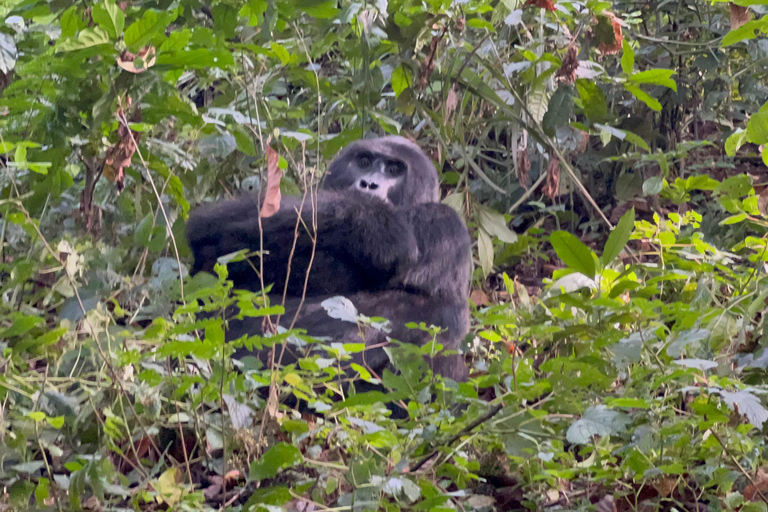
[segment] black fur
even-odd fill
[[[302,216],[288,280],[283,325],[290,324],[301,300],[313,243],[307,231],[316,219],[317,237],[314,259],[309,273],[304,304],[295,326],[316,337],[328,337],[337,342],[361,342],[357,325],[331,318],[320,304],[325,299],[339,294],[347,297],[363,315],[388,318],[391,323],[391,338],[420,345],[428,341],[426,332],[404,328],[407,322],[422,322],[448,329],[438,338],[447,350],[456,350],[469,329],[470,237],[460,217],[449,207],[438,203],[438,178],[433,165],[417,146],[404,138],[391,136],[355,142],[344,149],[332,163],[314,207],[310,199],[284,198],[275,216],[261,219],[263,234],[263,282],[274,285],[270,297],[274,303],[281,303],[299,210]],[[187,226],[188,239],[195,258],[194,272],[211,270],[217,257],[243,249],[259,251],[260,241],[257,197],[246,196],[197,209],[191,216]],[[404,174],[388,192],[385,200],[355,189],[359,180],[367,176],[358,164],[361,155],[387,162],[403,162],[407,168]],[[253,270],[260,268],[257,255],[248,262],[230,263],[230,277],[237,288],[261,291],[261,281]],[[435,372],[457,381],[466,380],[468,372],[461,356],[436,357],[431,363]],[[353,360],[380,376],[389,359],[380,346],[355,355]],[[247,318],[243,320],[230,320],[227,339],[261,332],[262,319]],[[369,327],[365,333],[366,346],[386,344],[385,334]],[[293,363],[297,358],[288,350],[282,363]],[[267,353],[259,353],[259,357],[266,362]]]

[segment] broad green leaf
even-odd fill
[[[401,64],[392,72],[391,83],[396,99],[406,89],[412,85],[412,74],[410,68],[407,67]]]
[[[586,410],[582,418],[573,423],[567,430],[566,437],[571,443],[578,444],[587,444],[592,442],[593,436],[603,436],[614,435],[623,432],[631,422],[630,417],[619,411],[606,409],[604,405],[597,405]]]
[[[626,38],[622,42],[622,48],[623,52],[621,60],[621,65],[622,69],[627,75],[631,75],[634,70],[635,60],[635,56],[634,51]]]
[[[17,48],[13,36],[2,32],[0,32],[0,73],[9,74],[14,68],[16,63],[17,53]]]
[[[576,237],[571,233],[563,231],[555,231],[550,236],[550,242],[558,256],[568,267],[581,273],[588,277],[593,279],[596,273],[594,253]]]
[[[545,82],[538,80],[532,87],[529,93],[529,99],[528,108],[533,118],[537,123],[541,123],[547,111],[549,97]]]
[[[83,30],[78,34],[76,39],[69,39],[62,42],[57,46],[56,51],[59,52],[65,52],[83,49],[103,44],[109,43],[110,39],[108,33],[98,26],[91,28],[87,28]]]
[[[576,84],[584,114],[593,122],[602,123],[608,119],[608,103],[604,93],[594,82],[582,79],[578,79]]]
[[[290,53],[281,45],[275,42],[270,42],[270,48],[279,59],[284,66],[290,62]]]
[[[625,89],[631,93],[635,98],[644,103],[650,108],[655,111],[661,111],[662,107],[660,103],[657,99],[653,97],[649,94],[643,91],[637,86],[630,83],[625,83],[624,85]]]
[[[141,48],[150,42],[156,37],[163,37],[167,27],[175,17],[175,14],[167,12],[160,12],[153,10],[146,10],[142,18],[134,22],[125,30],[124,39],[125,43],[134,50]]]
[[[292,467],[303,462],[303,457],[297,447],[287,444],[283,442],[279,442],[268,449],[259,460],[254,461],[250,466],[249,479],[256,481],[260,481],[266,479],[275,477],[281,469]]]
[[[760,145],[768,143],[768,111],[759,111],[751,116],[747,124],[747,140],[752,143]]]
[[[629,80],[636,83],[641,83],[665,86],[677,92],[677,84],[669,77],[676,72],[674,70],[662,69],[652,69],[636,73],[630,76]]]
[[[748,22],[737,29],[729,31],[722,40],[720,44],[723,48],[746,40],[750,40],[756,37],[756,31],[762,30],[765,26],[765,22],[762,20],[754,20]]]
[[[739,128],[733,133],[728,137],[724,145],[726,153],[729,157],[733,157],[740,147],[746,142],[748,135],[747,131],[741,128]]]
[[[123,32],[125,21],[125,16],[122,10],[111,0],[105,0],[104,2],[94,3],[92,10],[92,17],[94,22],[108,33],[113,39],[117,39]]]
[[[634,228],[635,214],[634,207],[623,215],[609,236],[604,248],[601,258],[601,262],[605,266],[612,262],[620,253],[623,250],[630,238]]]
[[[553,94],[548,106],[547,111],[542,120],[542,127],[548,135],[553,136],[558,128],[567,124],[570,118],[573,108],[573,87],[566,85],[561,85]]]
[[[654,176],[646,180],[643,184],[643,192],[644,196],[651,196],[659,194],[662,191],[664,182],[663,178],[660,176]]]
[[[476,208],[478,222],[489,235],[494,236],[506,243],[516,243],[518,239],[517,234],[510,230],[504,215],[479,205]]]
[[[477,233],[478,237],[478,254],[483,272],[483,276],[488,276],[492,270],[493,266],[493,256],[494,258],[492,241],[490,236],[483,228],[479,228]]]

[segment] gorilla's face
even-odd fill
[[[356,141],[345,148],[331,164],[323,188],[334,190],[357,190],[379,198],[396,206],[412,205],[438,201],[438,185],[437,174],[432,164],[418,147],[403,137],[389,136],[379,138]]]
[[[384,155],[363,150],[358,153],[348,165],[347,170],[350,174],[359,176],[354,182],[354,187],[361,191],[391,202],[390,193],[402,188],[406,178],[408,166],[400,160],[389,158]]]

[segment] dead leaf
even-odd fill
[[[533,5],[545,9],[549,11],[555,11],[556,9],[554,2],[554,0],[526,0],[525,6]]]
[[[623,38],[622,29],[622,21],[610,11],[603,11],[603,15],[598,21],[595,31],[596,39],[599,43],[598,47],[598,51],[605,55],[611,55],[616,54],[621,50]],[[605,26],[606,22],[611,28]]]
[[[759,193],[758,200],[758,210],[764,217],[768,217],[768,187],[766,187]]]
[[[417,83],[420,90],[423,91],[426,87],[428,83],[435,66],[435,58],[439,41],[440,41],[445,33],[445,28],[439,35],[435,35],[430,42],[429,48],[427,52],[427,56],[420,69]]]
[[[552,198],[556,197],[559,191],[560,171],[560,162],[557,158],[551,157],[547,170],[546,182],[544,187],[543,192],[547,197]]]
[[[476,289],[471,292],[470,299],[476,306],[483,306],[488,305],[490,301],[487,295],[480,289]]]
[[[527,146],[519,147],[517,158],[517,174],[518,182],[527,190],[529,185],[528,183],[529,179],[530,163],[529,155]]]
[[[458,104],[458,96],[456,91],[457,87],[455,83],[449,90],[446,98],[445,107],[445,120],[449,119],[456,108]]]
[[[132,157],[136,151],[136,147],[141,137],[140,133],[129,129],[123,121],[126,120],[125,114],[122,107],[118,107],[116,114],[119,121],[117,132],[119,139],[116,143],[107,150],[104,163],[103,174],[109,181],[117,183],[118,195],[124,187],[124,169],[131,165]],[[135,111],[131,119],[133,123],[141,119],[141,115],[140,111]],[[129,107],[131,103],[129,97],[128,103]]]
[[[127,50],[121,53],[116,59],[118,66],[127,71],[136,74],[145,72],[149,68],[153,66],[156,60],[156,49],[150,45],[141,49],[138,54],[134,54]],[[136,67],[135,62],[135,58],[139,58],[141,63],[141,67]]]
[[[264,202],[260,214],[264,219],[273,215],[280,209],[281,197],[280,184],[282,173],[278,165],[279,161],[279,157],[277,153],[271,146],[267,145],[267,184]]]
[[[748,501],[758,501],[762,499],[761,494],[768,492],[768,474],[761,467],[752,479],[751,483],[747,485],[744,491],[744,498]]]
[[[748,23],[751,19],[751,13],[748,7],[739,6],[731,2],[730,5],[730,16],[731,30],[734,30]]]
[[[570,46],[566,55],[562,62],[561,66],[558,70],[556,74],[557,79],[564,84],[571,85],[575,82],[576,76],[576,72],[579,66],[578,57],[578,48],[574,45]]]

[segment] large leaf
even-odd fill
[[[251,464],[249,476],[251,480],[259,481],[276,476],[281,469],[292,467],[303,462],[303,457],[297,447],[287,444],[283,442],[279,442],[268,449],[260,459],[255,461]]]
[[[548,109],[542,120],[542,127],[548,135],[553,137],[558,127],[565,126],[569,121],[573,108],[573,87],[562,84],[555,92],[549,102]]]
[[[763,111],[761,110],[750,117],[747,126],[747,140],[752,143],[760,145],[768,143],[768,111]]]
[[[601,257],[601,261],[604,266],[612,262],[620,253],[624,248],[629,240],[634,227],[635,215],[634,207],[623,215],[614,229],[610,234],[606,243]]]
[[[596,271],[594,253],[575,236],[565,231],[555,231],[550,236],[550,241],[559,258],[570,268],[579,272],[591,278],[595,277]]]
[[[410,69],[401,64],[392,72],[391,83],[396,99],[406,89],[412,85],[412,74]]]
[[[1,32],[0,33],[0,72],[7,74],[15,67],[17,55],[17,50],[14,39],[11,35]]]
[[[630,76],[629,80],[636,83],[659,85],[665,86],[677,92],[677,84],[669,77],[676,72],[674,70],[662,69],[650,69],[652,70],[642,71]]]
[[[106,0],[102,3],[94,3],[92,10],[92,18],[95,23],[109,34],[113,39],[117,39],[123,32],[125,21],[125,16],[122,10],[112,0]]]
[[[75,39],[66,40],[60,43],[56,49],[59,52],[65,52],[83,49],[103,44],[109,43],[110,39],[108,33],[100,27],[86,28],[80,32]]]

